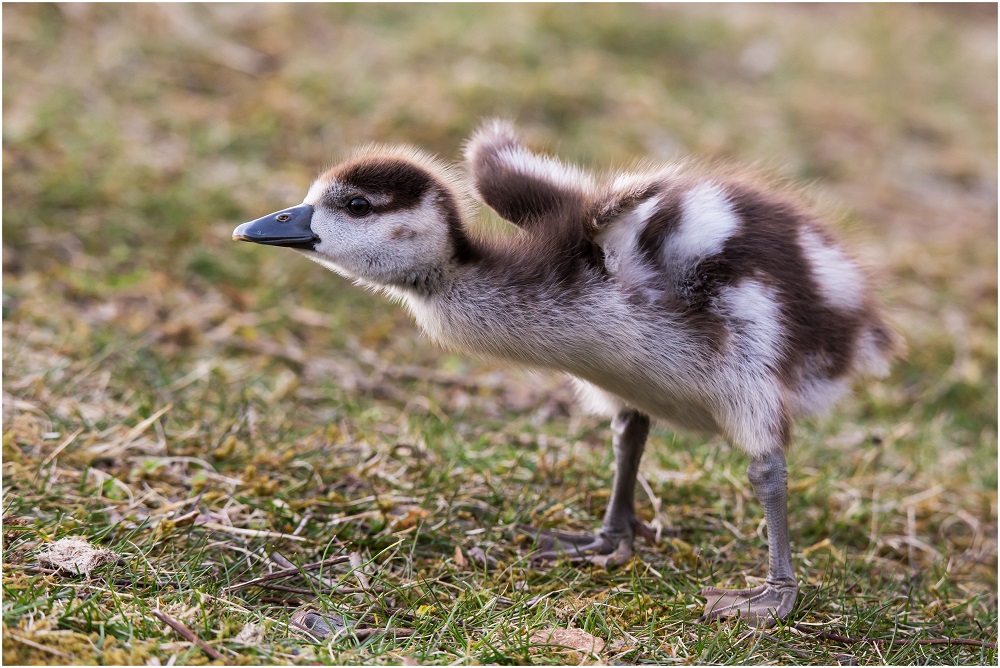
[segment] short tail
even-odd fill
[[[858,344],[855,368],[862,375],[881,378],[888,375],[893,361],[904,356],[906,351],[906,345],[905,340],[899,332],[881,318],[877,317],[863,328]]]

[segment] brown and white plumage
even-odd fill
[[[295,247],[336,272],[401,299],[427,334],[440,344],[476,355],[565,372],[575,378],[588,407],[615,417],[618,468],[612,499],[601,533],[583,542],[557,536],[545,554],[574,550],[590,560],[616,563],[631,554],[631,540],[645,529],[635,516],[632,493],[650,417],[684,428],[721,434],[751,457],[750,476],[766,510],[772,561],[767,586],[747,593],[706,590],[713,615],[744,615],[759,619],[787,615],[795,598],[784,506],[784,449],[790,444],[792,420],[829,408],[857,374],[885,374],[895,346],[895,336],[882,319],[863,270],[811,213],[790,195],[739,176],[666,166],[601,178],[525,148],[510,125],[494,120],[475,133],[465,148],[467,180],[458,171],[416,150],[370,146],[319,177],[298,209],[310,214],[309,229],[315,243]],[[467,224],[467,190],[522,230],[522,234],[490,237],[474,232]],[[239,227],[235,237],[250,240],[246,231],[261,221]]]

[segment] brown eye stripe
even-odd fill
[[[331,179],[358,191],[382,195],[388,198],[388,203],[371,204],[371,213],[384,214],[418,207],[431,190],[435,190],[435,202],[445,214],[456,262],[463,264],[477,259],[479,254],[467,235],[457,203],[449,188],[436,179],[422,167],[404,159],[372,156],[360,158],[339,168],[330,175]],[[345,206],[343,201],[330,201],[329,206]]]
[[[344,166],[334,175],[337,181],[362,192],[383,194],[388,196],[390,202],[371,207],[378,213],[385,213],[418,206],[421,200],[431,187],[434,182],[430,175],[414,164],[398,159],[362,158]]]

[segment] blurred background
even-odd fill
[[[230,241],[234,225],[300,201],[314,176],[360,142],[407,142],[456,160],[463,140],[484,116],[513,117],[530,143],[600,172],[646,158],[664,161],[690,155],[758,164],[808,187],[818,206],[871,267],[910,351],[886,382],[872,383],[834,415],[803,427],[792,463],[804,500],[792,516],[799,549],[826,536],[839,548],[898,564],[900,574],[939,565],[970,606],[966,621],[996,626],[997,381],[997,17],[995,5],[622,5],[4,4],[3,9],[3,435],[4,513],[27,518],[52,536],[158,514],[212,482],[222,491],[201,498],[203,511],[240,526],[295,527],[302,499],[344,490],[346,472],[368,481],[379,467],[354,470],[358,462],[407,444],[443,470],[469,469],[461,494],[475,495],[513,450],[530,453],[529,473],[488,494],[500,508],[486,523],[532,511],[556,476],[535,459],[574,469],[591,515],[546,515],[585,526],[599,518],[609,461],[606,425],[576,415],[563,380],[501,369],[434,350],[402,311],[292,253]],[[657,432],[668,443],[643,464],[666,513],[680,498],[751,532],[760,518],[748,491],[702,470],[715,451],[740,478],[744,461],[720,442]],[[414,463],[396,487],[382,480],[383,496],[432,484]],[[149,547],[148,557],[172,558],[168,547]],[[687,540],[710,543],[716,526]],[[313,473],[286,465],[305,460]],[[49,470],[48,483],[26,482]]]

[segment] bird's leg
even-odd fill
[[[768,536],[768,574],[764,585],[756,588],[739,590],[728,590],[711,587],[703,589],[700,593],[708,599],[702,620],[707,619],[738,616],[746,618],[759,626],[771,626],[779,619],[784,619],[792,611],[797,595],[798,589],[793,570],[787,518],[787,469],[784,455],[779,449],[752,461],[748,468],[748,476],[757,497],[763,507]]]
[[[558,532],[534,531],[539,549],[531,555],[534,561],[565,559],[575,562],[590,562],[607,567],[621,565],[633,555],[632,545],[637,534],[649,539],[654,539],[654,532],[637,518],[634,497],[639,465],[649,431],[650,421],[649,416],[634,410],[626,410],[619,413],[612,422],[613,440],[616,464],[612,493],[601,528],[594,536]]]

